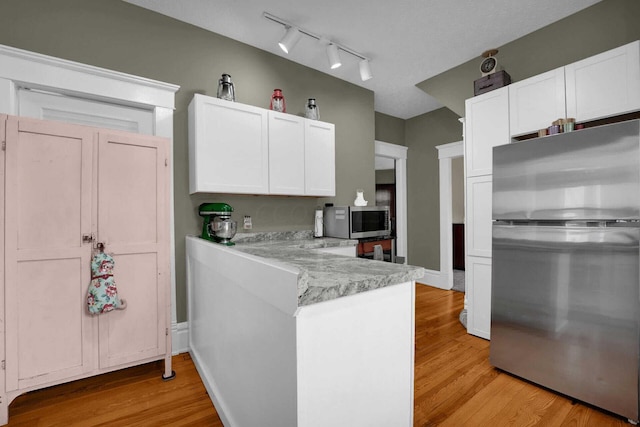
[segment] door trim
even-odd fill
[[[440,271],[429,270],[424,278],[425,283],[443,289],[451,290],[453,286],[452,233],[452,191],[451,187],[452,181],[452,159],[464,156],[464,147],[462,141],[437,146],[439,162],[439,193],[440,215]]]
[[[394,159],[395,163],[396,204],[396,256],[404,257],[406,263],[408,258],[407,249],[407,153],[408,147],[398,145],[376,140],[375,143],[375,156],[385,157]]]

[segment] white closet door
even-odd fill
[[[97,241],[105,243],[105,251],[113,256],[115,261],[114,276],[119,296],[127,301],[127,307],[123,310],[115,310],[99,318],[100,340],[100,368],[106,368],[164,354],[167,348],[167,332],[170,303],[169,288],[169,203],[167,191],[169,181],[168,140],[156,137],[103,132],[99,134],[98,163],[98,228]]]
[[[106,103],[87,99],[78,98],[46,92],[24,89],[19,89],[18,94],[18,111],[21,116],[43,119],[124,131],[149,135],[154,135],[153,121],[154,123],[153,111],[126,106]]]

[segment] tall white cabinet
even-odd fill
[[[189,136],[190,192],[287,195],[296,196],[335,196],[335,129],[334,124],[311,120],[302,117],[202,95],[196,94],[189,106]]]
[[[504,87],[467,100],[465,106],[466,110],[465,127],[465,177],[466,207],[465,211],[466,285],[467,331],[471,334],[490,339],[491,258],[492,172],[492,151],[493,147],[510,143],[509,124],[509,96],[508,87]]]
[[[2,198],[3,262],[4,269],[2,314],[4,340],[1,340],[5,380],[1,382],[0,401],[0,423],[7,423],[9,402],[24,392],[155,360],[165,359],[165,376],[171,376],[170,295],[169,181],[171,168],[168,155],[169,141],[162,138],[12,116],[1,116],[0,135],[5,144],[0,163],[6,167],[0,177],[5,192]],[[114,276],[119,296],[127,301],[127,309],[91,316],[87,310],[86,297],[91,278],[90,262],[98,242],[103,243],[105,249],[115,260]]]
[[[578,122],[587,122],[629,113],[640,114],[640,40],[620,47],[466,100],[465,134],[466,250],[466,288],[467,330],[471,334],[490,339],[491,308],[492,192],[492,147],[510,143],[514,137],[536,133],[541,129],[546,128],[559,118],[572,117]]]

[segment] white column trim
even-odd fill
[[[133,106],[152,111],[154,123],[154,135],[167,138],[172,142],[169,150],[170,162],[173,166],[173,111],[175,107],[175,93],[180,87],[176,85],[66,60],[6,46],[0,44],[0,113],[18,115],[17,92],[19,88],[32,88],[119,105]],[[173,200],[173,173],[171,173],[170,191],[171,197],[170,222],[171,232],[171,301],[172,337],[178,342],[177,337],[173,332],[177,331],[175,259],[175,234]]]
[[[395,159],[396,208],[396,255],[404,257],[406,263],[408,258],[407,247],[407,168],[406,164],[408,147],[384,142],[375,140],[375,155]]]
[[[461,157],[464,155],[464,147],[462,141],[440,145],[435,147],[438,151],[439,165],[439,191],[440,213],[440,271],[438,272],[431,270],[425,275],[424,282],[430,285],[447,290],[452,289],[453,285],[452,244],[452,193],[451,184],[452,180],[451,175],[452,167],[451,162],[452,158]]]

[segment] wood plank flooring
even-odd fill
[[[567,426],[584,427],[628,426],[626,420],[579,403],[496,370],[488,362],[489,342],[467,334],[457,318],[463,306],[463,293],[446,291],[422,285],[416,286],[415,427],[436,426]],[[162,382],[162,364],[157,362],[29,393],[17,398],[10,406],[9,426],[202,426],[222,427],[221,422],[188,354],[173,357],[173,367],[177,374],[173,381]]]
[[[580,403],[574,403],[568,398],[534,385],[493,368],[489,362],[489,341],[468,334],[457,318],[463,306],[464,293],[442,290],[422,285],[416,285],[416,337],[414,425],[422,427],[431,426],[550,426],[600,427],[628,425],[626,420]]]

